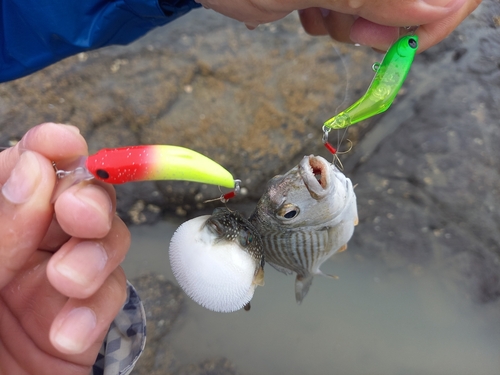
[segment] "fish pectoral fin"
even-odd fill
[[[252,283],[256,285],[263,286],[265,285],[264,280],[264,271],[262,267],[261,266],[255,275],[253,280]]]
[[[359,224],[359,220],[358,216],[356,216],[354,222],[354,226],[357,226]]]
[[[295,292],[296,300],[298,304],[301,304],[309,289],[312,283],[313,278],[313,274],[309,274],[305,276],[299,275],[297,275],[295,285]]]
[[[330,274],[321,274],[327,277],[331,278],[335,280],[338,280],[339,278],[339,276]]]
[[[343,251],[347,250],[347,244],[344,244],[344,245],[340,247],[337,251],[337,253],[343,252]]]

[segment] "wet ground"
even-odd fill
[[[496,375],[500,368],[500,329],[498,325],[499,303],[479,304],[464,297],[463,293],[454,287],[453,274],[434,265],[424,265],[411,271],[395,270],[382,261],[361,257],[362,249],[352,244],[347,251],[336,255],[322,266],[325,273],[338,275],[338,280],[316,277],[308,294],[300,307],[294,300],[294,277],[279,273],[269,266],[265,268],[265,286],[257,288],[250,311],[225,314],[208,311],[186,298],[173,302],[167,293],[155,301],[162,308],[159,315],[151,318],[149,324],[157,326],[147,348],[158,347],[158,358],[169,358],[167,363],[157,363],[158,374],[177,374],[179,370],[191,366],[191,374],[322,374],[362,375],[389,374],[459,374]],[[167,241],[180,222],[173,220],[167,223],[132,228],[132,250],[124,265],[127,275],[134,276],[150,272],[162,273],[167,280],[173,278],[168,266]],[[224,364],[224,369],[212,371],[193,371],[200,368],[192,363],[211,364],[213,370]],[[179,301],[185,306],[172,325],[172,311],[178,312]],[[141,370],[147,361],[139,361],[137,373],[149,373],[150,369]],[[157,331],[166,336],[158,341]],[[158,283],[160,289],[165,280]],[[165,335],[165,327],[170,331]]]
[[[257,292],[252,312],[221,315],[205,312],[184,298],[169,280],[164,228],[134,227],[134,244],[126,263],[130,278],[153,270],[166,278],[150,277],[144,285],[158,285],[169,297],[150,296],[152,304],[164,302],[165,315],[157,321],[158,338],[151,340],[140,373],[295,373],[311,373],[304,369],[317,369],[318,373],[372,373],[491,374],[500,372],[498,324],[500,320],[500,129],[500,2],[488,0],[445,41],[417,57],[400,96],[387,113],[334,136],[351,138],[354,148],[341,158],[346,172],[356,186],[360,222],[347,252],[335,256],[327,265],[342,278],[338,281],[316,279],[302,307],[293,302],[293,280],[269,270],[265,287]],[[88,140],[91,153],[103,147],[143,143],[161,143],[187,146],[210,156],[243,180],[247,193],[233,204],[249,213],[270,177],[295,165],[304,154],[328,155],[321,142],[321,123],[362,95],[372,79],[371,63],[382,56],[361,47],[336,45],[326,38],[313,38],[303,34],[295,16],[250,32],[244,26],[206,10],[198,10],[127,47],[114,47],[75,56],[24,79],[0,85],[0,146],[5,146],[21,137],[29,127],[48,120],[76,124]],[[168,214],[170,225],[208,209],[202,200],[220,195],[218,189],[194,184],[149,182],[118,186],[118,212],[128,223],[156,223]],[[293,353],[294,361],[285,358],[285,353]],[[163,262],[154,257],[162,251]]]

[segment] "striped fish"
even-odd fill
[[[285,174],[276,176],[269,181],[266,192],[261,198],[249,220],[257,229],[263,241],[265,261],[280,271],[289,274],[293,272],[297,274],[295,285],[296,302],[301,303],[308,291],[314,275],[330,276],[322,273],[319,266],[335,253],[345,250],[350,239],[358,222],[356,199],[351,181],[333,165],[320,156],[309,155],[303,158],[300,163]]]

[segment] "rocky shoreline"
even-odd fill
[[[254,205],[272,176],[286,171],[305,154],[329,155],[321,143],[321,124],[341,107],[357,99],[368,86],[373,75],[369,65],[382,57],[366,48],[336,45],[326,38],[314,38],[304,34],[295,16],[250,32],[243,25],[205,10],[198,10],[126,47],[112,47],[72,57],[28,77],[0,85],[0,146],[7,146],[20,138],[28,128],[42,122],[51,121],[76,124],[88,141],[91,153],[101,148],[135,144],[162,143],[189,147],[207,155],[223,165],[242,181],[246,192],[234,204]],[[401,94],[388,112],[349,129],[347,136],[354,144],[352,151],[342,157],[346,175],[356,184],[360,222],[353,239],[362,257],[381,259],[392,268],[416,272],[424,264],[456,272],[456,286],[465,297],[483,303],[498,301],[500,294],[500,113],[500,4],[495,0],[487,0],[445,41],[417,57]],[[191,366],[179,367],[166,355],[158,362],[157,350],[169,345],[164,339],[182,308],[183,295],[174,284],[151,275],[135,281],[151,316],[161,314],[161,319],[150,319],[155,337],[148,336],[148,350],[134,374],[237,374],[230,361],[218,358]],[[146,182],[117,186],[118,212],[129,224],[156,223],[167,212],[189,217],[215,206],[202,201],[221,195],[218,188],[182,182]],[[166,297],[170,302],[168,311],[163,311]],[[155,305],[161,299],[162,309]]]

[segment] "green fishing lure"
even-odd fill
[[[411,66],[418,47],[418,36],[414,35],[409,35],[402,37],[392,45],[384,57],[383,61],[379,64],[375,64],[376,73],[366,93],[356,102],[348,108],[325,122],[324,127],[328,129],[338,129],[345,128],[356,123],[387,110],[394,100],[406,78]]]

